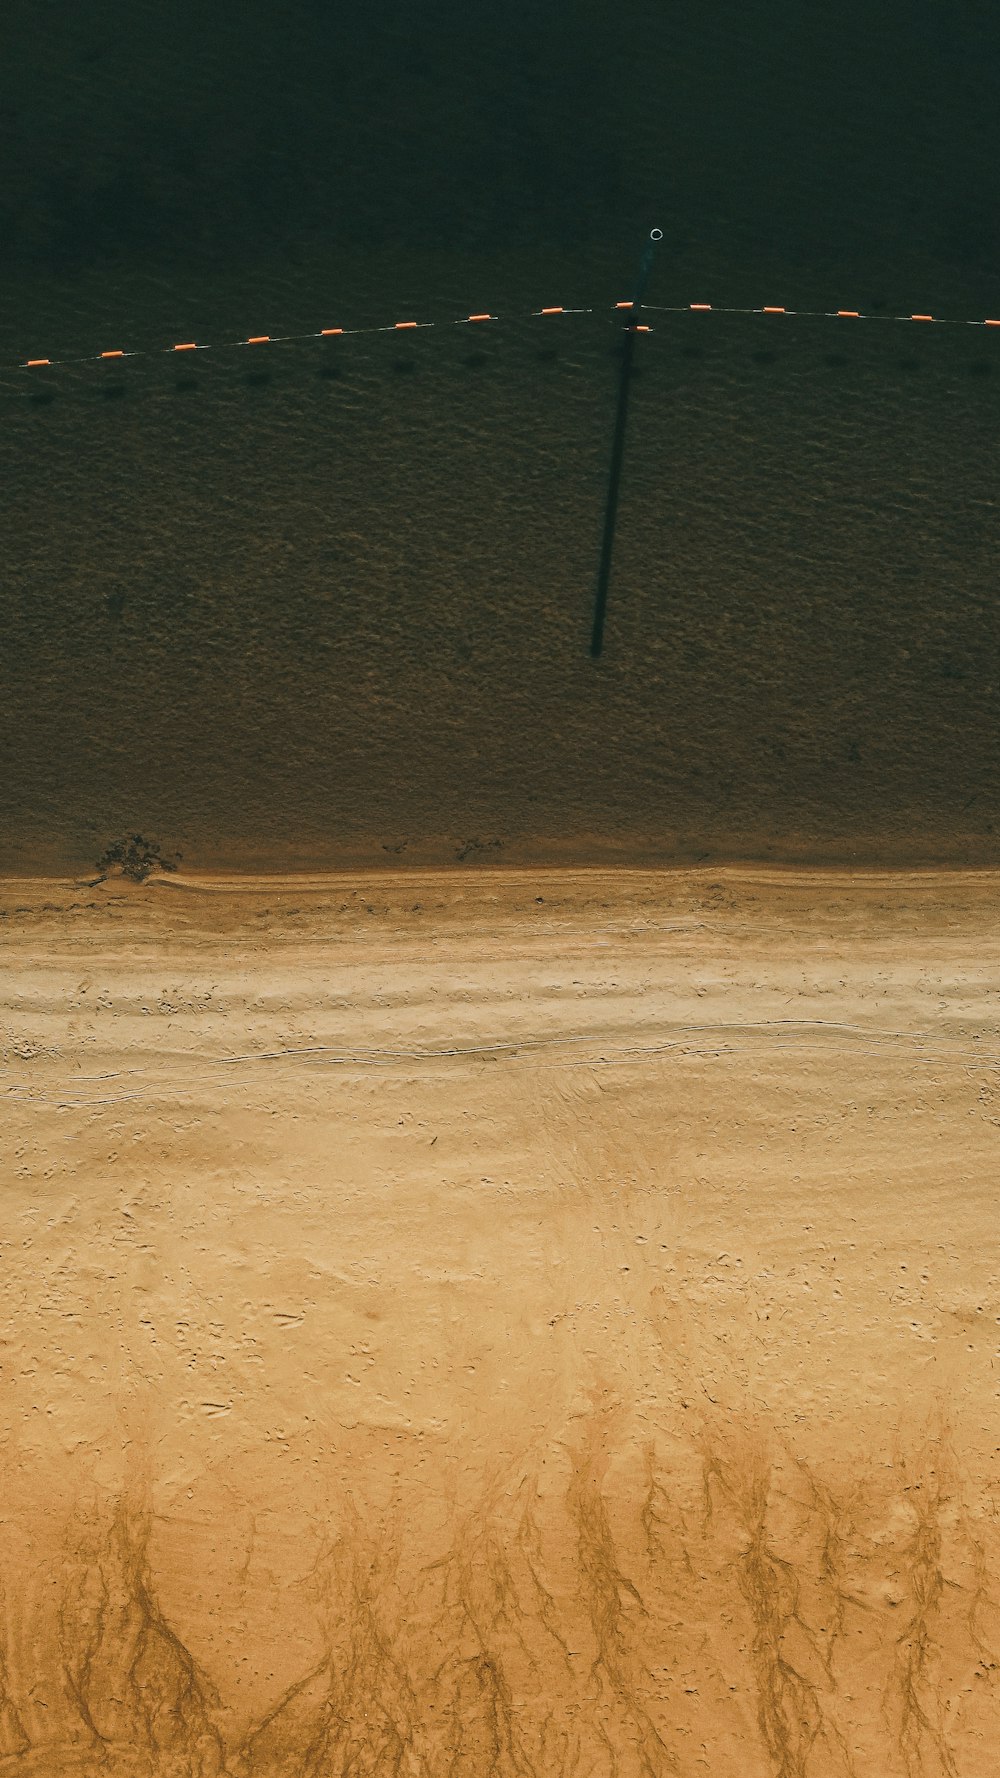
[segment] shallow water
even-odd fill
[[[980,332],[903,329],[772,317],[660,316],[640,343],[603,658],[591,661],[588,644],[618,364],[614,312],[531,320],[513,299],[495,329],[443,328],[217,352],[180,365],[168,355],[43,372],[26,399],[23,381],[3,412],[5,630],[0,668],[7,768],[0,791],[5,869],[85,869],[121,832],[142,831],[194,866],[278,867],[397,858],[429,862],[487,850],[507,858],[760,856],[989,862],[996,856],[1000,639],[994,584],[997,518],[991,461],[997,340]],[[432,320],[450,312],[426,275],[410,311]]]

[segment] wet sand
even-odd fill
[[[20,879],[0,885],[4,1166],[0,1772],[154,1778],[311,1778],[340,1772],[617,1778],[704,1771],[726,1778],[993,1774],[1000,1721],[1000,1271],[995,1238],[1000,1118],[997,875],[985,872],[477,870],[291,879],[153,878],[143,886]]]

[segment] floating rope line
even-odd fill
[[[941,326],[976,327],[1000,327],[1000,318],[987,318],[977,319],[944,317],[923,313],[914,313],[898,315],[885,315],[842,309],[826,311],[796,310],[778,306],[764,306],[759,308],[718,306],[704,303],[685,305],[641,305],[652,312],[676,314],[694,312],[709,312],[715,314],[746,315],[762,314],[783,315],[808,319],[849,319],[889,323],[929,323]],[[620,308],[629,304],[619,304]]]
[[[500,321],[501,317],[490,313],[476,313],[445,322],[402,320],[393,323],[362,327],[327,327],[306,332],[283,335],[254,335],[212,343],[186,341],[164,347],[132,350],[116,349],[52,359],[47,357],[29,358],[0,368],[27,370],[84,363],[199,352],[229,350],[339,337],[393,333]],[[594,308],[571,308],[552,306],[529,312],[531,316],[550,316],[594,313]]]
[[[393,323],[358,327],[325,327],[312,331],[275,336],[262,334],[215,342],[184,341],[163,347],[132,349],[117,348],[56,358],[34,357],[5,364],[0,369],[28,371],[79,364],[252,348],[325,339],[497,323],[505,318],[492,313],[475,313],[445,321],[400,320]],[[611,314],[636,307],[644,313],[666,315],[785,316],[791,318],[934,325],[939,327],[1000,328],[1000,318],[962,319],[919,313],[884,315],[844,309],[822,311],[789,309],[783,306],[742,307],[696,303],[681,305],[652,305],[625,300],[614,303]],[[605,313],[603,307],[569,307],[553,305],[519,314],[516,319],[532,319]],[[631,332],[652,332],[655,328],[637,322]]]

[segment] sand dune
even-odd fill
[[[0,884],[4,1153],[0,1773],[164,1778],[315,1778],[338,1773],[570,1778],[709,1772],[719,1778],[987,1778],[1000,1734],[1000,1262],[996,1245],[1000,1064],[995,873],[480,871],[341,877]]]

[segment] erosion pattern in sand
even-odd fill
[[[250,886],[9,884],[0,891],[4,1129],[0,1773],[158,1778],[317,1778],[346,1773],[508,1778],[626,1778],[707,1771],[721,1778],[986,1778],[1000,1743],[1000,1281],[995,1218],[1000,1104],[996,879],[985,875],[876,878],[589,872],[405,875]]]

